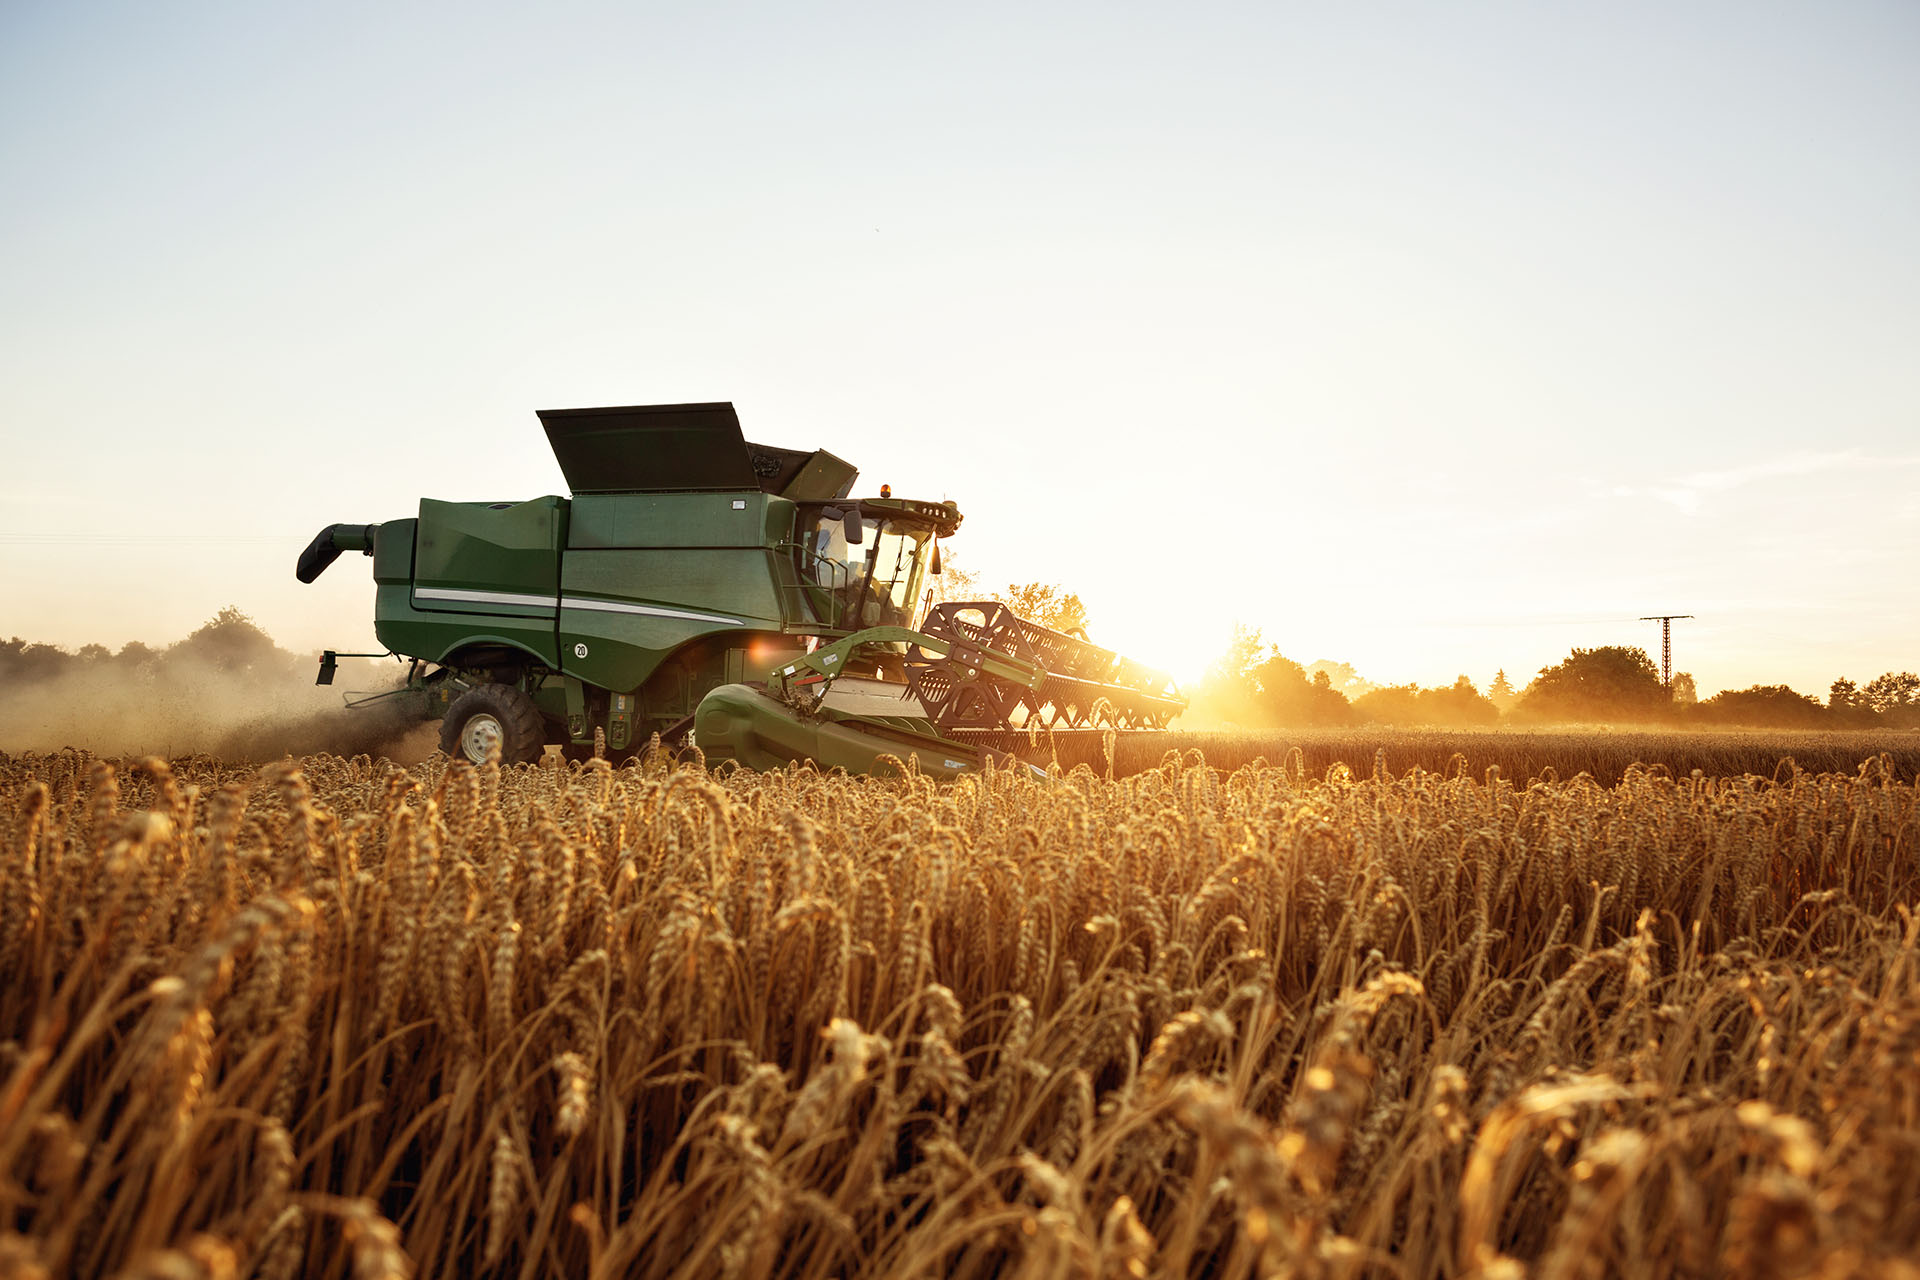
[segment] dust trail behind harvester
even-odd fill
[[[226,759],[261,761],[320,752],[384,754],[403,761],[424,758],[436,745],[430,729],[393,702],[352,710],[344,705],[342,689],[373,691],[402,683],[400,667],[372,662],[344,662],[334,687],[314,686],[315,660],[284,651],[246,616],[229,607],[186,639],[159,650],[134,642],[117,653],[89,644],[76,653],[16,639],[0,642],[0,750],[15,752],[78,748],[105,755],[154,754],[169,756],[202,753]]]

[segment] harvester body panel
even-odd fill
[[[464,612],[486,612],[491,605],[544,606],[550,617],[559,588],[561,554],[566,542],[569,508],[567,500],[550,496],[519,503],[461,503],[424,499],[420,502],[414,561],[415,598],[422,608]]]
[[[506,648],[549,667],[558,667],[555,632],[559,567],[567,513],[566,499],[547,497],[519,503],[455,503],[423,498],[417,519],[380,524],[374,537],[376,635],[392,652],[439,663],[469,647]]]

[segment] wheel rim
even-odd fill
[[[488,713],[482,713],[471,717],[461,731],[460,746],[463,754],[473,763],[485,763],[490,749],[497,747],[504,751],[505,730],[498,718]]]

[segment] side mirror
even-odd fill
[[[844,539],[849,545],[858,545],[863,542],[864,532],[858,505],[855,504],[844,509],[837,507],[828,506],[821,509],[821,515],[826,519],[842,520]]]
[[[943,571],[940,544],[937,539],[934,543],[929,571],[934,575],[941,575]]]

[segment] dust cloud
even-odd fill
[[[314,685],[318,656],[289,654],[240,611],[228,608],[184,640],[160,649],[135,642],[115,653],[95,644],[74,652],[15,639],[0,642],[0,751],[21,752],[75,748],[106,756],[207,754],[227,760],[263,762],[287,756],[319,753],[383,755],[407,764],[423,759],[437,747],[437,726],[425,723],[399,698],[356,708],[346,707],[344,694],[380,692],[404,684],[404,668],[397,663],[342,659],[333,686]]]

